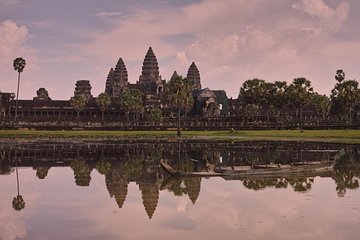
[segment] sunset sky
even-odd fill
[[[76,80],[89,79],[92,86],[92,94],[96,96],[105,89],[105,81],[110,68],[115,66],[119,57],[123,58],[129,73],[129,82],[134,83],[138,80],[146,51],[151,45],[158,60],[162,79],[169,79],[174,70],[185,76],[192,61],[196,63],[200,71],[202,86],[214,89],[224,89],[230,97],[236,98],[243,82],[248,79],[259,78],[272,82],[277,80],[290,82],[297,77],[305,77],[311,80],[315,91],[328,95],[335,84],[334,75],[337,69],[344,69],[347,78],[359,80],[360,74],[360,13],[360,0],[149,0],[64,0],[60,1],[38,0],[0,0],[0,92],[16,92],[17,75],[12,66],[13,60],[20,55],[27,60],[27,65],[23,73],[20,91],[20,99],[32,99],[40,87],[45,87],[52,99],[69,99],[73,94]]]

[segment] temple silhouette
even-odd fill
[[[50,93],[43,87],[39,88],[32,100],[19,100],[17,122],[14,124],[15,108],[15,94],[7,92],[0,92],[0,129],[13,129],[18,127],[40,129],[71,129],[75,128],[96,129],[120,129],[125,130],[132,129],[136,130],[157,129],[171,129],[176,126],[178,113],[169,100],[166,92],[168,81],[162,78],[156,56],[153,50],[150,46],[143,60],[141,73],[135,83],[130,83],[125,61],[120,57],[115,66],[110,68],[108,75],[104,77],[104,91],[111,99],[111,103],[103,112],[96,102],[97,97],[92,95],[91,91],[92,87],[90,80],[79,80],[75,82],[74,96],[83,95],[86,99],[86,105],[80,112],[71,105],[70,100],[60,100],[52,99]],[[195,62],[192,62],[185,76],[191,84],[192,91],[193,105],[188,111],[181,112],[183,128],[195,130],[213,129],[217,130],[242,129],[272,129],[277,128],[284,129],[299,128],[298,112],[293,108],[286,110],[286,114],[278,116],[271,114],[271,109],[248,109],[243,99],[237,99],[229,98],[224,90],[213,90],[203,86],[200,72]],[[302,112],[302,127],[309,129],[337,127],[338,122],[335,117],[324,123],[322,112],[308,105]],[[118,103],[123,93],[132,89],[140,90],[143,106],[143,110],[136,119],[128,119],[126,110]],[[161,111],[161,118],[155,121],[151,117],[151,113],[154,109]],[[175,70],[170,80],[180,75]],[[345,122],[340,122],[341,127]]]
[[[136,83],[130,83],[126,66],[122,58],[119,59],[114,68],[110,68],[109,73],[105,81],[105,88],[103,92],[110,96],[112,100],[111,105],[106,109],[105,114],[106,121],[125,121],[125,111],[117,103],[117,99],[126,91],[130,89],[137,89],[141,92],[145,109],[138,121],[148,121],[150,109],[161,109],[163,117],[170,121],[176,117],[171,108],[169,101],[166,96],[165,90],[167,82],[161,76],[157,59],[152,48],[150,46],[143,60],[142,71]],[[41,87],[37,92],[33,100],[19,100],[18,116],[19,124],[37,126],[36,122],[45,122],[44,126],[60,126],[65,127],[72,124],[76,119],[77,113],[68,100],[53,100],[48,92],[45,88]],[[195,103],[188,115],[194,117],[196,116],[219,117],[221,113],[225,114],[228,99],[225,91],[219,90],[201,89],[201,84],[200,73],[195,63],[193,61],[188,70],[186,77],[191,83],[193,91],[193,96]],[[91,92],[92,87],[89,80],[79,80],[75,83],[74,96],[81,95],[85,96],[87,103],[86,107],[80,114],[80,121],[95,122],[99,122],[101,114],[100,108],[96,105],[96,99]],[[12,118],[15,114],[14,103],[14,94],[0,92],[0,116],[6,126],[5,121]],[[171,78],[178,76],[176,70]]]

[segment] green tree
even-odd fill
[[[245,111],[245,115],[249,116],[251,117],[251,121],[254,121],[254,117],[256,114],[258,107],[257,105],[253,104],[246,104],[244,109]]]
[[[244,82],[240,89],[239,98],[243,104],[244,102],[245,110],[250,110],[248,106],[251,106],[251,111],[255,114],[256,111],[262,110],[266,110],[267,119],[269,122],[269,115],[274,116],[278,118],[286,103],[285,92],[288,86],[286,82],[277,81],[273,83],[266,82],[265,80],[257,79],[252,79]]]
[[[251,79],[253,80],[247,80],[245,81],[240,89],[239,95],[239,99],[246,105],[248,105],[252,104],[256,106],[256,109],[259,109],[265,103],[266,99],[266,94],[267,88],[265,80],[255,79]]]
[[[345,72],[341,69],[337,70],[336,73],[335,78],[338,83],[341,83],[344,79],[345,81]]]
[[[161,109],[157,108],[153,108],[155,109],[150,109],[149,116],[149,120],[153,122],[161,122],[163,118]]]
[[[273,85],[272,86],[271,95],[269,96],[269,100],[274,107],[275,107],[277,111],[281,111],[286,105],[286,101],[285,94],[287,87],[288,87],[286,82],[284,81],[275,81]]]
[[[311,81],[305,78],[295,78],[291,84],[286,90],[285,94],[287,98],[289,105],[296,108],[296,115],[299,116],[300,114],[300,120],[298,116],[298,118],[300,121],[300,126],[302,129],[303,125],[303,107],[311,103],[311,98],[313,95],[313,89],[311,85]]]
[[[144,111],[143,101],[141,92],[137,89],[128,89],[121,94],[119,102],[120,102],[120,106],[124,108],[127,114],[129,121],[129,119],[131,115],[133,116],[133,120],[135,121],[137,117],[137,115],[143,113]]]
[[[180,136],[181,134],[181,121],[180,123],[181,117],[181,111],[182,111],[186,112],[190,110],[193,105],[194,100],[192,96],[192,83],[186,78],[181,77],[183,76],[175,76],[167,83],[166,87],[166,91],[170,104],[173,108],[177,109],[178,124],[177,135]]]
[[[331,93],[330,100],[331,98],[332,107],[332,111],[338,113],[336,114],[344,115],[347,117],[349,125],[350,124],[352,123],[353,114],[354,110],[358,105],[359,107],[360,97],[360,91],[358,86],[358,82],[355,80],[344,80],[342,81],[337,83]]]
[[[76,95],[72,97],[71,96],[70,102],[71,106],[76,110],[77,114],[77,118],[79,121],[79,117],[80,113],[85,107],[87,103],[87,99],[86,98],[83,94],[78,94],[80,95]]]
[[[14,70],[18,72],[17,92],[16,96],[16,100],[15,113],[14,120],[16,123],[17,118],[18,102],[19,93],[20,79],[20,75],[23,71],[26,65],[26,63],[25,59],[19,57],[15,59],[13,63]]]
[[[96,103],[100,109],[102,113],[102,121],[104,121],[104,113],[107,107],[111,104],[111,100],[110,96],[106,93],[100,93],[96,99]]]
[[[330,98],[325,95],[321,95],[315,92],[312,98],[312,102],[316,111],[316,112],[320,114],[322,118],[322,120],[326,120],[328,118],[331,106]]]

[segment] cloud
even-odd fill
[[[11,5],[16,4],[20,1],[18,0],[0,0],[0,5]]]
[[[238,54],[240,45],[240,38],[237,34],[233,34],[221,36],[217,35],[209,34],[201,34],[197,36],[195,41],[188,46],[188,52],[194,57],[201,58],[205,58],[212,59],[218,61],[225,61],[235,55]],[[216,58],[213,57],[216,56]]]
[[[301,3],[295,4],[294,3],[293,7],[299,9],[303,11],[311,16],[319,17],[320,18],[327,19],[331,18],[334,14],[334,10],[329,7],[323,0],[302,0]]]
[[[349,15],[350,3],[343,1],[334,7],[329,5],[323,0],[275,0],[271,1],[259,0],[248,1],[242,0],[199,0],[176,6],[170,4],[151,7],[136,4],[127,6],[125,12],[123,7],[107,9],[97,9],[89,14],[94,22],[106,27],[99,28],[97,24],[88,24],[86,28],[77,28],[72,37],[77,41],[48,48],[50,52],[41,63],[51,65],[55,69],[69,66],[65,77],[72,81],[81,76],[90,78],[94,93],[103,91],[105,80],[109,69],[115,66],[118,58],[122,57],[127,67],[130,82],[136,82],[141,72],[141,66],[148,47],[152,46],[158,60],[161,75],[168,80],[175,69],[180,75],[185,75],[191,62],[195,60],[202,78],[202,86],[226,90],[229,96],[237,96],[239,87],[246,79],[258,77],[268,81],[283,80],[289,81],[300,75],[311,78],[321,89],[314,89],[324,93],[329,93],[330,85],[325,83],[315,66],[333,73],[337,69],[332,69],[336,63],[326,57],[342,55],[337,59],[345,59],[344,65],[352,68],[356,53],[350,50],[354,44],[347,45],[344,40],[341,45],[344,52],[337,51],[334,46],[334,36],[340,33]],[[11,51],[0,49],[0,53],[10,52],[6,55],[21,54],[28,57],[36,55],[36,51],[27,45],[30,34],[27,28],[10,21],[0,27],[16,35],[17,42],[8,41],[0,46]],[[30,29],[51,26],[51,21],[24,22]],[[63,72],[58,76],[46,75],[54,78],[52,82],[57,82]],[[59,91],[61,95],[71,90]],[[68,84],[73,88],[74,82]],[[73,68],[77,64],[82,67]],[[7,33],[8,38],[12,35]]]
[[[279,80],[291,82],[294,77],[303,76],[310,78],[316,86],[320,86],[319,92],[329,94],[331,86],[323,83],[328,80],[321,79],[320,71],[315,68],[320,66],[330,72],[335,71],[333,61],[326,56],[343,55],[339,59],[355,59],[354,53],[345,50],[341,53],[334,48],[334,35],[340,31],[348,18],[350,7],[350,3],[343,1],[333,8],[323,0],[296,0],[294,4],[284,0],[265,1],[261,0],[251,1],[228,0],[224,1],[203,0],[181,6],[168,6],[160,8],[145,8],[128,9],[132,14],[116,22],[109,19],[113,27],[104,31],[92,31],[87,36],[92,39],[89,43],[79,45],[79,51],[75,52],[81,55],[81,59],[96,60],[91,63],[98,71],[97,79],[105,79],[109,68],[114,66],[119,57],[123,58],[128,69],[130,82],[135,82],[140,74],[142,61],[148,47],[152,46],[158,59],[161,75],[169,80],[174,70],[185,76],[191,62],[195,61],[200,71],[203,86],[227,91],[229,96],[237,96],[239,87],[245,80],[256,77],[271,81]],[[122,15],[122,11],[116,8],[109,12],[99,8],[96,15],[105,19]],[[94,84],[94,90],[98,86],[103,87],[103,82]],[[334,52],[325,54],[327,48]],[[355,65],[346,60],[345,65]],[[349,45],[348,50],[354,45]]]
[[[185,51],[177,51],[176,56],[176,58],[181,64],[186,66],[190,64],[190,61],[187,56]]]
[[[10,20],[0,23],[0,54],[1,56],[0,61],[5,61],[15,56],[24,53],[22,52],[26,52],[26,48],[24,47],[24,43],[25,43],[28,37],[28,30],[27,28],[23,26],[19,26],[14,22]]]
[[[350,7],[349,3],[345,2],[340,3],[334,10],[322,0],[303,0],[299,3],[293,4],[293,8],[298,9],[309,15],[309,16],[316,17],[324,21],[324,22],[328,27],[333,28],[337,31],[339,28],[348,17]]]
[[[14,21],[10,20],[5,21],[0,23],[0,64],[5,64],[11,62],[12,64],[12,60],[19,56],[32,59],[35,57],[35,50],[27,45],[27,41],[29,37],[29,31],[27,27],[17,25]]]
[[[15,22],[11,20],[7,20],[0,23],[0,57],[1,77],[2,79],[0,89],[2,91],[7,91],[14,92],[16,81],[13,81],[15,74],[13,67],[13,60],[17,57],[22,57],[26,60],[27,64],[24,72],[28,75],[28,71],[34,74],[39,71],[40,69],[38,63],[37,55],[37,51],[26,43],[30,37],[29,29],[25,26],[20,26]],[[35,74],[32,78],[28,78],[24,85],[31,86],[30,89],[37,86],[32,86],[34,82]]]
[[[27,20],[28,21],[18,21],[17,23],[31,27],[39,29],[46,29],[50,28],[54,26],[54,23],[48,20],[35,21],[31,21]]]
[[[121,11],[108,12],[103,10],[98,10],[98,12],[94,15],[96,16],[104,18],[113,17],[124,16],[127,14]]]

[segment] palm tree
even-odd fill
[[[287,101],[296,108],[297,117],[298,116],[300,112],[300,127],[302,130],[303,124],[303,110],[304,106],[305,106],[311,102],[311,98],[313,95],[313,89],[311,85],[311,81],[305,78],[301,77],[302,78],[295,78],[291,84],[286,90]]]
[[[79,121],[79,117],[80,111],[81,111],[85,108],[87,101],[86,97],[82,94],[78,95],[73,96],[75,97],[71,97],[70,102],[71,106],[76,110],[77,114],[77,118]]]
[[[100,109],[102,113],[102,121],[104,121],[104,112],[109,105],[111,104],[111,100],[110,96],[106,93],[100,93],[96,99],[96,102]]]
[[[121,94],[119,101],[120,105],[124,108],[127,113],[128,119],[129,121],[131,113],[133,116],[133,120],[135,121],[137,117],[137,115],[143,113],[144,111],[143,101],[141,91],[137,89],[129,89],[127,90]]]
[[[246,104],[254,104],[258,110],[260,108],[264,105],[266,98],[267,84],[265,80],[257,79],[253,79],[249,80],[246,80],[243,84],[241,88],[240,87],[239,98]]]
[[[353,114],[355,107],[359,104],[360,100],[360,91],[357,80],[346,80],[336,84],[335,88],[332,90],[331,97],[331,101],[333,105],[332,107],[336,109],[339,109],[343,110],[348,119],[348,123],[351,124],[352,122]]]
[[[18,100],[19,93],[20,77],[20,73],[24,70],[26,63],[25,59],[19,57],[15,59],[13,63],[14,70],[18,72],[18,80],[17,89],[16,100],[15,113],[14,120],[16,123],[17,118]]]
[[[150,109],[149,116],[148,115],[149,119],[150,120],[154,123],[155,122],[160,123],[163,119],[162,113],[161,109],[157,108],[152,108],[154,109]]]
[[[330,98],[325,95],[321,95],[316,92],[315,92],[312,98],[312,104],[313,104],[316,111],[321,117],[322,120],[326,120],[328,117],[330,111],[331,105]]]
[[[194,100],[192,96],[192,85],[190,81],[186,78],[184,78],[181,76],[175,76],[168,82],[166,90],[167,91],[167,95],[172,106],[178,110],[178,124],[177,135],[179,136],[181,135],[180,128],[180,116],[181,110],[187,111],[188,110],[193,106],[193,102]]]
[[[338,83],[340,83],[345,80],[345,72],[341,69],[337,70],[336,73],[335,78]]]

